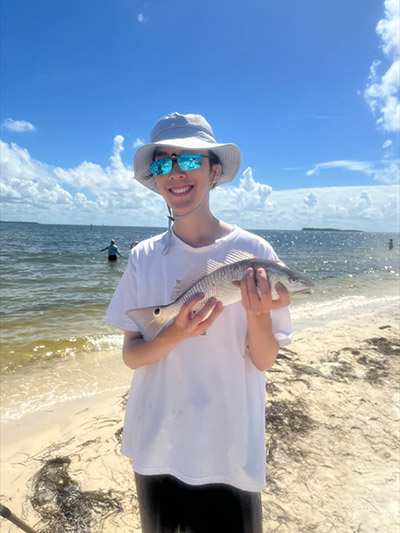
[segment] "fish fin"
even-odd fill
[[[225,264],[228,264],[233,263],[247,259],[253,259],[256,257],[252,254],[241,250],[236,250],[234,249],[229,251],[227,255],[225,260]]]
[[[163,328],[170,320],[162,316],[162,313],[155,313],[156,310],[161,310],[162,306],[153,306],[151,307],[147,307],[128,310],[125,314],[136,324],[144,338],[147,342],[152,340]]]
[[[216,261],[209,259],[198,265],[191,271],[181,280],[177,280],[176,285],[174,289],[171,294],[171,302],[176,300],[202,278],[211,272],[225,265]]]

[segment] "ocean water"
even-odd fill
[[[113,293],[125,269],[131,243],[161,233],[165,228],[51,225],[2,222],[0,226],[1,292],[1,368],[3,420],[17,418],[28,412],[45,408],[60,400],[97,393],[103,390],[121,386],[119,375],[122,336],[120,331],[104,324],[104,314]],[[253,231],[268,240],[285,263],[310,277],[315,285],[313,295],[293,300],[291,307],[294,325],[297,330],[364,310],[382,307],[399,301],[399,239],[398,234],[324,231]],[[107,262],[107,252],[98,252],[114,238],[123,256],[116,263]],[[393,250],[388,247],[389,239],[393,239]]]

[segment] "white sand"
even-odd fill
[[[362,532],[397,533],[399,529],[399,493],[398,489],[399,445],[399,311],[394,307],[355,317],[345,322],[332,322],[322,327],[302,330],[290,347],[282,351],[276,365],[267,374],[267,406],[270,417],[267,424],[268,478],[263,498],[264,532]],[[131,464],[120,452],[119,433],[123,425],[124,401],[128,387],[127,374],[123,372],[120,387],[113,391],[82,399],[64,402],[48,409],[2,425],[2,459],[1,502],[37,530],[48,531],[46,523],[32,507],[31,502],[34,476],[49,459],[68,456],[71,461],[66,470],[82,500],[87,491],[103,491],[120,504],[109,516],[92,513],[92,532],[127,532],[141,531]],[[2,518],[0,524],[1,533],[15,533],[18,529]],[[75,528],[64,531],[87,531]],[[378,342],[367,339],[385,339]]]

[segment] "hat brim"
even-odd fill
[[[190,138],[181,138],[177,139],[169,139],[153,143],[140,147],[136,153],[134,159],[134,178],[149,189],[159,194],[155,178],[151,175],[150,166],[149,166],[153,159],[155,149],[160,146],[167,146],[187,150],[210,150],[218,156],[222,166],[222,174],[216,185],[230,182],[234,179],[239,171],[241,164],[241,153],[239,147],[234,144],[222,144],[206,142],[200,139]]]

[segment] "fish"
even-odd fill
[[[164,305],[159,305],[128,310],[125,314],[134,322],[139,329],[145,341],[149,342],[156,337],[165,326],[178,315],[184,303],[196,294],[203,293],[204,297],[191,308],[194,313],[202,308],[207,301],[213,297],[225,306],[241,301],[240,283],[249,268],[253,268],[256,274],[258,268],[265,269],[271,289],[271,295],[273,300],[280,299],[275,287],[280,282],[291,294],[300,293],[311,293],[312,281],[305,276],[279,262],[256,257],[252,254],[239,250],[231,250],[226,257],[225,263],[220,263],[210,259],[193,270],[182,280],[178,280],[175,288],[171,295],[171,303]]]

